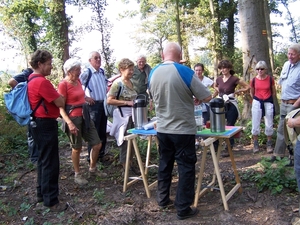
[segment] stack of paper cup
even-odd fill
[[[143,127],[145,130],[154,129],[154,124],[157,122],[155,121],[150,121],[150,122],[143,126]]]

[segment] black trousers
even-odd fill
[[[37,172],[37,197],[43,199],[44,205],[50,207],[58,203],[59,188],[58,184],[59,174],[59,162],[58,139],[58,125],[56,119],[50,119],[36,118],[36,127],[31,126],[32,133],[34,141],[37,146],[39,152]]]
[[[95,104],[93,105],[89,105],[89,111],[91,119],[94,123],[96,129],[100,139],[102,142],[102,146],[100,150],[99,155],[100,158],[104,156],[105,152],[106,145],[107,139],[106,135],[107,117],[105,114],[104,105],[103,107],[103,102],[95,102]],[[93,146],[88,146],[88,152],[90,156],[90,151],[92,147]]]
[[[226,119],[227,123],[226,125],[229,126],[235,126],[236,121],[237,121],[238,116],[238,112],[236,107],[232,103],[228,103],[230,104],[227,104],[227,112],[225,114]],[[230,142],[232,148],[234,144],[234,138],[232,138],[234,137],[230,138]]]
[[[175,204],[176,209],[178,214],[183,214],[188,212],[189,208],[192,204],[194,200],[195,190],[194,192],[195,178],[195,164],[197,160],[195,146],[195,135],[167,134],[158,132],[157,137],[159,141],[159,151],[160,157],[159,161],[158,178],[157,200],[159,205],[166,205],[169,201],[170,189],[172,178],[172,172],[175,159],[178,166],[179,178],[176,195]]]

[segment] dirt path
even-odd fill
[[[172,208],[162,210],[157,206],[155,198],[155,188],[151,189],[151,198],[147,198],[141,181],[129,188],[127,192],[123,193],[123,180],[122,169],[117,163],[117,156],[110,157],[108,161],[104,162],[104,172],[108,173],[107,178],[90,181],[88,185],[81,187],[74,183],[69,149],[65,148],[60,151],[61,158],[60,187],[60,200],[68,202],[69,207],[65,212],[56,214],[49,211],[42,207],[35,204],[36,198],[36,171],[21,167],[17,172],[17,176],[13,179],[20,181],[16,186],[0,191],[0,224],[117,224],[165,224],[191,224],[242,224],[268,224],[277,225],[291,224],[293,219],[298,215],[298,196],[296,192],[284,192],[279,195],[272,195],[268,192],[258,193],[254,183],[242,181],[243,194],[235,193],[228,203],[229,211],[224,210],[219,192],[215,190],[204,195],[199,201],[198,205],[199,213],[196,217],[182,221],[176,220],[176,210]],[[239,173],[254,165],[267,155],[262,152],[252,155],[251,146],[238,145],[234,150],[234,155]],[[234,179],[229,158],[220,158],[220,167],[226,193],[232,188]],[[207,156],[207,167],[203,183],[210,181],[213,169],[211,156]],[[83,151],[81,159],[81,167],[86,174],[89,168],[85,158],[86,151]],[[171,191],[171,199],[175,198],[177,179],[177,174],[175,170]],[[0,162],[4,164],[8,160],[18,160],[14,159],[1,157]],[[1,172],[1,180],[8,176],[2,167]],[[150,171],[152,181],[156,179],[156,171]],[[197,170],[201,159],[201,151],[198,151],[198,157]],[[118,152],[110,152],[116,155]]]

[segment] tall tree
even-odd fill
[[[243,56],[243,78],[248,81],[255,76],[255,66],[258,61],[262,60],[266,62],[269,68],[271,68],[270,64],[269,49],[266,22],[264,10],[264,1],[250,0],[239,0],[239,15],[241,31],[241,37]],[[244,106],[242,116],[245,120],[246,119],[250,118],[250,101],[246,95],[244,101]]]
[[[51,46],[53,46],[52,52],[54,56],[54,57],[57,61],[57,65],[60,70],[58,70],[59,74],[60,75],[64,74],[63,73],[62,67],[64,62],[68,59],[69,59],[69,44],[70,46],[68,35],[68,30],[69,22],[66,15],[65,10],[65,0],[53,0],[49,5],[50,11],[49,15],[48,38],[51,42]]]
[[[52,52],[55,61],[54,66],[59,69],[59,76],[62,75],[62,65],[65,60],[69,58],[69,53],[68,46],[69,48],[68,35],[68,19],[66,18],[64,0],[47,1],[41,0],[5,0],[0,3],[0,17],[2,24],[3,22],[5,32],[9,34],[12,38],[19,41],[20,44],[25,57],[36,50],[38,48],[45,48]]]
[[[174,33],[176,30],[176,36],[172,36],[168,38],[168,41],[177,41],[182,48],[183,52],[183,56],[186,61],[186,65],[190,67],[189,50],[190,35],[191,33],[189,27],[190,27],[189,14],[194,13],[192,9],[193,9],[198,5],[198,1],[192,0],[163,0],[159,1],[155,0],[143,0],[137,2],[140,2],[140,11],[144,20],[149,22],[149,18],[154,17],[162,13],[168,13],[168,25],[174,28]],[[170,22],[174,23],[171,26]]]
[[[106,75],[109,77],[114,74],[115,64],[115,59],[112,57],[113,51],[110,46],[111,32],[113,26],[105,16],[104,14],[108,4],[106,0],[68,0],[79,7],[79,11],[83,7],[88,7],[93,13],[91,17],[91,23],[79,29],[85,32],[89,32],[93,30],[99,31],[99,39],[101,42],[101,49],[99,50],[102,56],[102,58],[105,64],[104,67],[105,67]]]
[[[290,1],[288,0],[280,0],[282,4],[285,8],[287,11],[288,26],[289,24],[291,27],[291,38],[290,38],[292,42],[297,43],[298,43],[299,39],[298,38],[299,32],[300,34],[299,30],[297,33],[297,27],[296,22],[294,18],[291,13],[290,9],[289,8],[289,2],[295,2],[295,0]]]
[[[163,12],[154,17],[152,17],[145,21],[143,21],[141,25],[136,34],[132,36],[137,42],[137,46],[141,49],[146,49],[146,51],[150,53],[147,57],[147,61],[152,65],[155,65],[161,62],[161,52],[163,48],[163,44],[168,40],[172,40],[176,35],[175,29],[175,25],[167,12]]]
[[[101,34],[101,44],[102,46],[101,53],[104,59],[105,63],[105,68],[108,76],[113,76],[114,66],[115,61],[112,57],[113,50],[110,47],[110,42],[112,25],[104,15],[105,9],[107,5],[107,4],[106,0],[95,0],[88,3],[91,8],[93,12],[95,12],[96,16],[92,18],[94,18],[94,26]]]
[[[43,28],[44,22],[41,17],[45,12],[45,8],[37,1],[32,0],[22,1],[11,1],[5,0],[0,3],[0,19],[4,27],[4,31],[11,37],[19,42],[22,50],[25,56],[26,56],[35,51],[40,42],[39,38],[42,32]]]

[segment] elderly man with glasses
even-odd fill
[[[280,119],[277,131],[277,137],[273,155],[269,161],[274,161],[279,157],[283,158],[285,156],[286,146],[284,139],[283,129],[285,116],[294,109],[300,107],[300,69],[300,44],[292,44],[288,49],[288,61],[284,65],[280,76],[279,83],[281,87],[281,94],[280,115]]]
[[[80,80],[82,84],[83,88],[85,92],[85,101],[88,103],[90,116],[93,121],[99,136],[102,142],[102,146],[100,150],[99,155],[100,161],[104,157],[105,153],[106,142],[107,140],[106,135],[107,117],[105,113],[104,106],[104,100],[106,96],[107,85],[106,82],[106,77],[102,68],[100,68],[101,64],[101,57],[99,53],[94,51],[89,54],[89,62],[90,64],[87,69],[80,76]],[[88,146],[88,150],[89,154],[87,159],[89,162],[90,156],[91,146]]]

